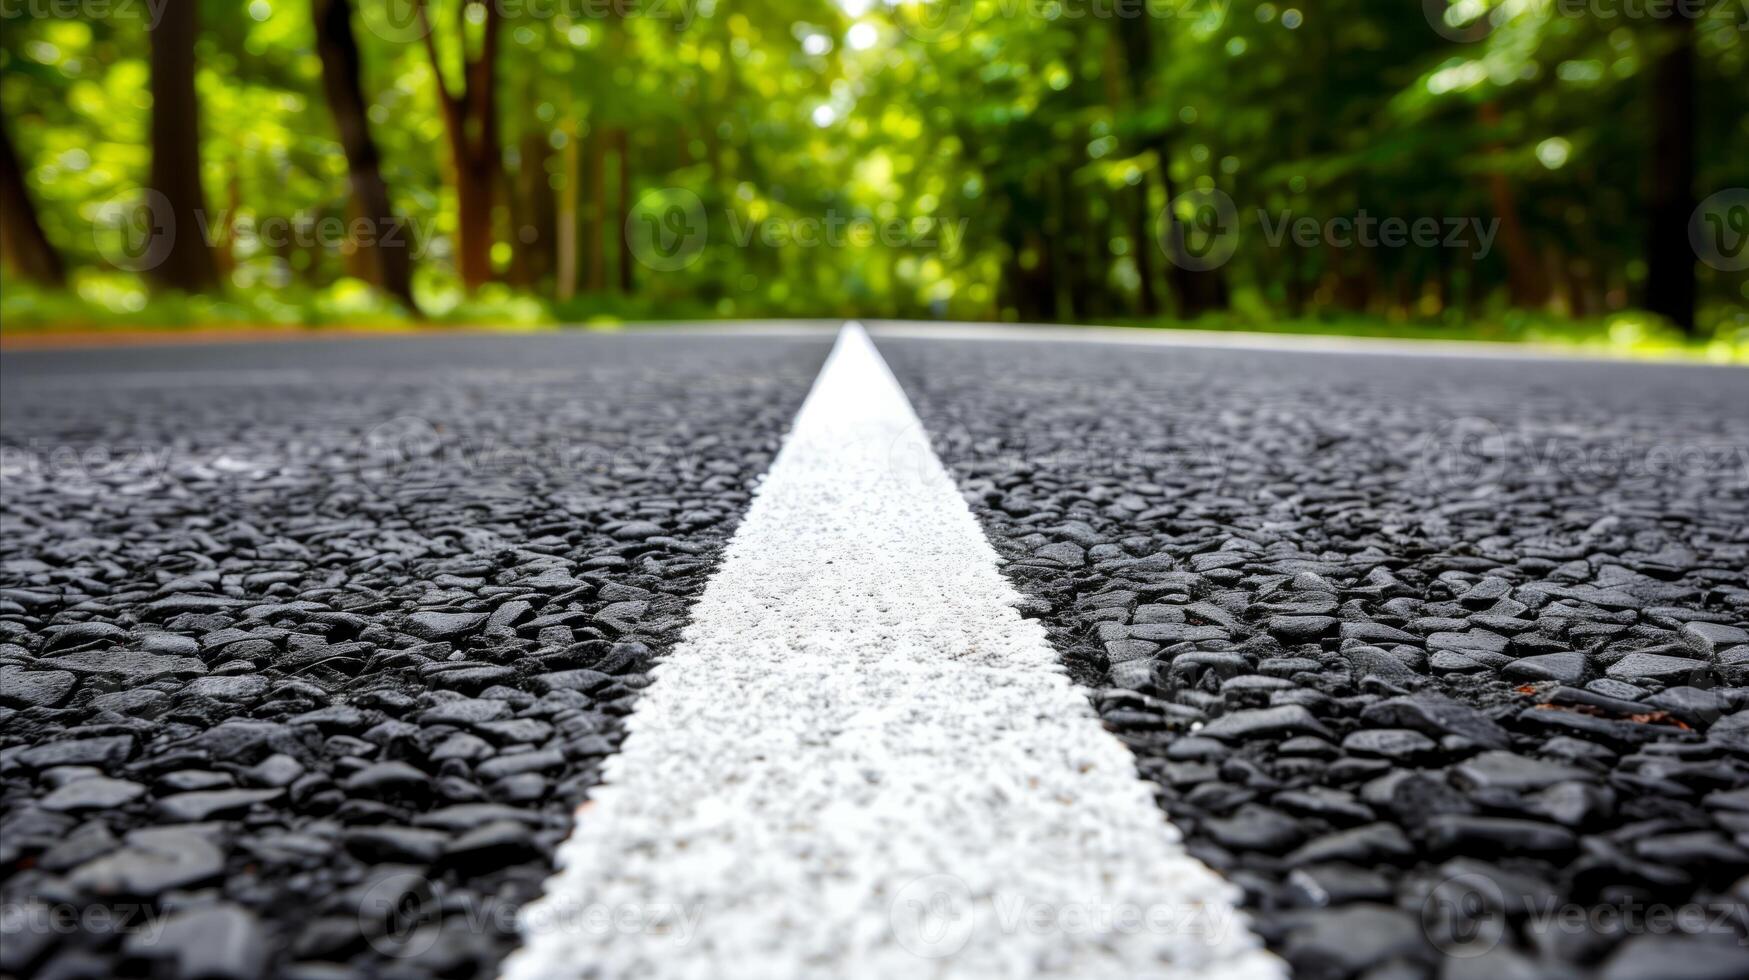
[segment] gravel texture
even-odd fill
[[[505,980],[550,980],[561,977],[757,980],[914,977],[1121,977],[1158,980],[1281,980],[1285,972],[1232,910],[1239,890],[1185,854],[1123,746],[1103,729],[1036,624],[1021,617],[989,543],[921,434],[910,406],[861,329],[846,329],[677,647],[657,668],[586,816],[563,846],[544,900],[528,909],[528,942],[506,963]],[[624,928],[591,926],[590,909],[629,909]],[[910,465],[893,469],[895,448]]]
[[[1749,520],[1749,375],[1740,370],[1056,344],[882,339],[876,339],[998,549],[1007,572],[1110,728],[1126,741],[1195,855],[1242,885],[1257,928],[1302,978],[1731,978],[1749,976]]]
[[[651,666],[670,647],[827,351],[827,338],[569,336],[552,338],[376,341],[7,356],[0,381],[5,490],[0,526],[0,890],[6,906],[0,976],[489,977],[516,939],[512,912],[539,891],[557,845],[612,752]]]

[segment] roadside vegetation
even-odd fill
[[[1598,16],[1590,5],[1516,0],[1451,5],[1164,0],[1132,4],[1075,0],[777,0],[752,6],[697,0],[530,4],[465,0],[219,0],[166,4],[17,4],[0,14],[0,323],[7,332],[223,326],[378,329],[457,324],[526,327],[664,319],[829,316],[1126,324],[1552,343],[1607,351],[1742,358],[1749,322],[1749,41],[1742,4],[1700,4],[1690,16]]]

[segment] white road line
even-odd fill
[[[1033,341],[1129,345],[1159,347],[1472,359],[1589,364],[1629,363],[1718,368],[1733,366],[1684,355],[1649,356],[1531,342],[1475,341],[1272,333],[1253,331],[1175,328],[922,321],[871,321],[870,328],[880,337],[990,341]]]
[[[1140,977],[1269,980],[1286,976],[1233,908],[1237,889],[1185,854],[1122,747],[1066,677],[1038,624],[1021,618],[993,551],[926,441],[910,405],[862,329],[846,326],[679,645],[660,666],[629,722],[629,736],[564,845],[543,899],[524,910],[525,945],[504,965],[506,980],[582,977],[722,978],[847,977]]]

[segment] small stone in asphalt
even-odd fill
[[[147,959],[171,959],[175,961],[174,975],[201,980],[251,980],[263,974],[269,948],[259,923],[253,914],[235,904],[219,903],[179,912],[155,929],[131,934],[124,946],[124,951],[131,956]]]
[[[74,887],[91,894],[151,897],[172,889],[190,888],[217,880],[224,870],[224,856],[200,830],[170,827],[135,830],[126,836],[122,848],[82,864],[71,873],[69,880]]]
[[[1586,655],[1578,652],[1562,652],[1525,657],[1507,666],[1503,672],[1504,677],[1536,681],[1550,680],[1574,686],[1582,682],[1588,671]]]
[[[158,811],[168,819],[183,822],[198,822],[216,818],[243,816],[252,806],[279,798],[283,791],[276,789],[229,789],[175,794],[160,798],[157,802]]]
[[[1205,737],[1223,740],[1244,740],[1260,738],[1284,739],[1288,736],[1310,734],[1330,739],[1331,733],[1302,705],[1284,705],[1271,708],[1244,710],[1221,716],[1204,727],[1199,733]]]
[[[1358,755],[1384,758],[1399,762],[1407,762],[1437,750],[1437,743],[1418,732],[1406,729],[1365,729],[1350,734],[1342,742],[1342,748]]]
[[[460,699],[440,704],[422,713],[418,718],[419,723],[425,725],[442,724],[469,725],[496,720],[510,716],[510,707],[505,701],[493,699]]]
[[[1488,751],[1460,763],[1453,770],[1454,781],[1472,790],[1503,789],[1521,792],[1538,789],[1566,781],[1595,781],[1596,777],[1586,769],[1502,751]]]
[[[411,635],[430,641],[452,640],[466,636],[476,631],[485,623],[488,613],[449,613],[429,611],[421,611],[410,615],[402,628]]]
[[[19,753],[17,760],[26,767],[41,769],[66,765],[82,765],[113,767],[125,762],[132,756],[135,746],[135,736],[124,734],[43,743]]]
[[[1628,681],[1645,680],[1667,680],[1704,678],[1709,671],[1705,662],[1690,659],[1643,652],[1628,654],[1605,671],[1609,677]]]
[[[349,793],[376,799],[421,799],[429,795],[431,780],[427,774],[407,763],[396,761],[385,761],[367,765],[347,778],[343,786]]]
[[[66,700],[76,683],[75,674],[65,670],[29,671],[11,665],[0,667],[0,704],[17,708],[56,707]]]
[[[52,811],[78,813],[96,810],[106,810],[125,805],[145,794],[147,788],[135,782],[98,776],[75,781],[55,790],[42,799],[41,806]]]

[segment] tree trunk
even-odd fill
[[[1569,312],[1573,317],[1587,317],[1593,313],[1590,301],[1590,289],[1588,271],[1583,259],[1575,256],[1563,256],[1561,260],[1561,268],[1567,292]]]
[[[20,277],[42,285],[58,287],[65,284],[65,270],[60,257],[44,233],[26,183],[24,170],[4,125],[0,119],[0,255],[12,271]]]
[[[207,215],[201,181],[201,160],[195,75],[195,47],[199,31],[198,4],[191,2],[165,3],[155,26],[148,27],[150,37],[151,141],[152,156],[147,197],[151,234],[164,234],[167,240],[152,242],[149,252],[153,262],[144,272],[159,287],[193,292],[215,289],[219,284],[218,270],[204,232]]]
[[[471,291],[490,281],[492,277],[491,249],[493,241],[491,222],[493,197],[491,178],[479,167],[471,165],[457,169],[458,238],[458,271],[465,288]]]
[[[1648,202],[1646,309],[1671,320],[1690,336],[1696,331],[1694,255],[1687,230],[1693,209],[1694,141],[1694,79],[1693,20],[1685,16],[1670,17],[1667,31],[1673,33],[1672,46],[1657,62],[1653,77],[1652,103],[1654,123]]]
[[[1153,151],[1167,204],[1163,216],[1162,245],[1170,266],[1168,273],[1181,318],[1190,319],[1227,306],[1227,290],[1220,268],[1198,269],[1183,252],[1184,234],[1172,205],[1176,195],[1171,173],[1170,139],[1165,129],[1141,136],[1139,149]],[[1152,91],[1154,48],[1148,19],[1144,18],[1119,30],[1128,66],[1131,97],[1138,109],[1155,97]],[[1152,245],[1151,240],[1139,243],[1143,249]]]
[[[351,23],[352,11],[350,0],[312,0],[317,52],[322,65],[324,92],[348,163],[354,215],[369,228],[365,240],[353,240],[354,251],[370,271],[370,279],[417,317],[421,314],[412,292],[412,234],[392,209],[387,185],[381,173],[380,154],[370,132],[362,82],[361,55]]]
[[[564,130],[566,138],[562,156],[564,177],[558,196],[556,223],[556,250],[555,295],[561,301],[568,301],[576,295],[578,267],[578,229],[579,185],[582,180],[580,143],[575,125],[567,124]]]
[[[1092,212],[1092,193],[1078,194],[1068,167],[1062,170],[1063,196],[1072,218],[1079,249],[1064,260],[1070,265],[1073,294],[1071,314],[1078,322],[1090,322],[1099,316],[1102,309],[1104,274],[1107,269],[1101,232],[1096,227]]]
[[[586,292],[597,293],[604,289],[606,281],[603,224],[606,212],[604,134],[597,126],[591,126],[587,139],[588,202],[585,214],[586,273],[585,286]]]
[[[1080,317],[1080,285],[1078,281],[1081,268],[1080,240],[1073,225],[1073,198],[1066,166],[1052,166],[1047,186],[1052,216],[1051,232],[1058,244],[1057,259],[1053,265],[1058,319],[1073,322]]]
[[[1480,315],[1486,298],[1485,283],[1481,263],[1474,258],[1474,251],[1465,249],[1463,253],[1466,273],[1463,303],[1463,314],[1465,318],[1472,319]]]
[[[512,246],[509,265],[503,277],[505,282],[515,287],[526,289],[532,287],[535,280],[533,269],[534,258],[529,247],[535,238],[531,209],[522,185],[527,160],[521,160],[519,150],[519,165],[514,173],[501,168],[500,175],[502,183],[500,190],[509,217],[509,241]]]
[[[518,163],[514,173],[501,172],[503,194],[509,212],[512,253],[506,281],[520,288],[535,289],[554,271],[555,204],[547,167],[551,153],[549,132],[539,125],[522,134],[518,147]]]
[[[1432,284],[1438,314],[1442,316],[1454,305],[1452,279],[1454,263],[1451,249],[1439,248],[1434,250],[1435,269]]]
[[[1086,240],[1088,244],[1083,273],[1088,288],[1081,305],[1084,316],[1090,320],[1108,315],[1112,308],[1107,289],[1111,265],[1109,246],[1108,222],[1104,220],[1103,202],[1090,191],[1083,199]]]
[[[1550,286],[1541,262],[1519,217],[1515,196],[1509,177],[1502,170],[1494,169],[1488,174],[1488,188],[1493,209],[1500,223],[1499,239],[1505,254],[1508,294],[1511,305],[1526,308],[1540,308],[1548,303]],[[1498,104],[1483,101],[1477,110],[1484,129],[1497,130],[1501,120]],[[1497,140],[1489,139],[1484,151],[1491,156],[1503,156],[1503,150]]]
[[[617,254],[618,289],[622,294],[629,295],[634,291],[634,259],[628,238],[624,230],[630,217],[630,181],[629,144],[628,133],[622,126],[613,131],[616,166],[615,212],[612,227],[612,238],[618,243]]]
[[[458,211],[457,268],[465,288],[471,291],[492,280],[492,213],[494,190],[502,161],[498,128],[496,55],[502,16],[500,4],[484,3],[485,17],[480,51],[469,57],[465,31],[458,31],[456,41],[463,65],[463,88],[450,92],[424,0],[415,0],[425,45],[432,65],[450,147]]]
[[[1306,303],[1306,289],[1304,265],[1304,250],[1289,237],[1283,248],[1286,260],[1286,270],[1285,297],[1288,316],[1292,319],[1298,319],[1304,315]]]
[[[1132,196],[1132,253],[1139,281],[1138,298],[1138,313],[1145,317],[1155,317],[1159,312],[1159,304],[1155,289],[1151,250],[1153,246],[1146,180],[1135,187]]]
[[[540,283],[553,273],[556,235],[556,199],[549,172],[549,161],[553,154],[550,133],[544,126],[529,134],[523,139],[520,171],[524,213],[523,226],[519,231],[519,246],[526,254],[527,271],[532,282]],[[532,230],[532,240],[525,240]]]
[[[1052,260],[1048,245],[1035,220],[1029,216],[1017,217],[1011,216],[1003,238],[1010,244],[1011,260],[1003,281],[1010,287],[1010,298],[1017,319],[1021,322],[1047,322],[1054,312],[1054,289],[1050,264]],[[1025,192],[1023,187],[1012,187],[1012,200],[1021,201]],[[1029,268],[1025,260],[1029,255],[1033,259]]]
[[[225,185],[225,203],[223,227],[220,233],[212,242],[215,262],[222,281],[228,281],[237,269],[236,253],[237,225],[242,207],[242,187],[240,172],[233,165]]]

